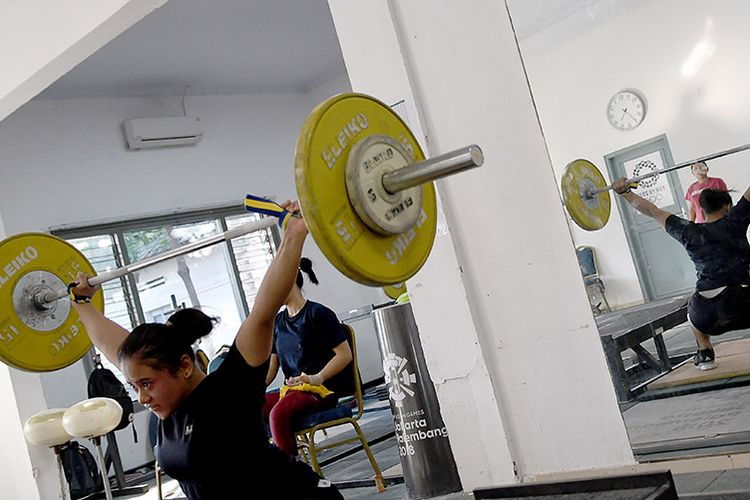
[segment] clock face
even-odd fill
[[[609,102],[607,110],[607,116],[611,125],[617,129],[622,130],[630,130],[636,128],[644,119],[646,110],[644,99],[632,91],[621,91],[613,96]]]

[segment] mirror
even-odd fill
[[[750,16],[750,4],[740,1],[703,2],[696,0],[507,0],[530,85],[558,183],[569,163],[582,157],[596,165],[608,183],[620,176],[631,177],[750,143],[747,125],[750,114],[750,73],[744,63],[744,51],[750,42],[750,34],[742,21]],[[608,363],[636,458],[643,461],[692,455],[708,455],[750,448],[750,330],[733,331],[713,338],[717,358],[715,370],[698,371],[691,361],[697,345],[686,319],[686,301],[695,289],[696,272],[683,246],[667,234],[656,221],[635,211],[623,198],[613,193],[611,220],[599,231],[585,231],[568,218]],[[692,207],[685,195],[694,191],[696,180],[689,167],[643,180],[635,191],[661,209],[689,219]],[[741,152],[708,161],[709,177],[724,180],[736,203],[750,184],[750,152]]]

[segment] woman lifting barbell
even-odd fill
[[[212,320],[200,311],[192,309],[178,311],[165,324],[149,323],[138,326],[130,334],[86,302],[98,289],[89,286],[85,276],[79,275],[78,284],[71,289],[76,308],[93,342],[111,362],[117,365],[138,394],[139,401],[160,418],[155,451],[158,462],[170,477],[178,480],[183,491],[190,500],[209,500],[236,497],[245,490],[258,498],[310,499],[344,499],[335,487],[315,474],[307,465],[297,461],[268,443],[261,414],[276,314],[294,286],[307,229],[301,217],[290,217],[277,253],[264,278],[250,314],[241,324],[234,343],[222,365],[210,375],[206,375],[196,367],[192,344],[212,331]],[[297,203],[286,202],[283,207],[293,213],[300,211]]]
[[[688,309],[688,319],[699,347],[694,357],[694,365],[701,370],[715,369],[715,355],[709,336],[720,335],[729,331],[750,328],[750,245],[747,238],[747,231],[750,224],[750,186],[744,193],[737,204],[733,207],[731,197],[726,190],[706,189],[701,192],[699,203],[706,217],[704,224],[697,224],[661,209],[631,191],[632,187],[624,177],[613,182],[613,189],[641,213],[654,219],[674,238],[684,246],[696,269],[697,277],[696,290],[689,300]]]

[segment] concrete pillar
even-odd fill
[[[440,232],[427,265],[408,284],[430,372],[435,383],[464,488],[514,482],[556,472],[602,468],[634,463],[579,270],[558,190],[505,4],[496,0],[478,0],[468,3],[449,0],[413,0],[402,2],[329,0],[352,88],[391,102],[411,100],[430,156],[475,142],[486,152],[486,166],[438,183],[448,228]]]

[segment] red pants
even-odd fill
[[[273,441],[277,446],[291,456],[297,456],[297,448],[293,425],[294,421],[315,412],[334,407],[337,402],[337,397],[333,396],[322,398],[315,394],[299,391],[288,391],[283,399],[279,399],[279,392],[266,393],[266,401],[262,409],[263,417],[269,421]]]

